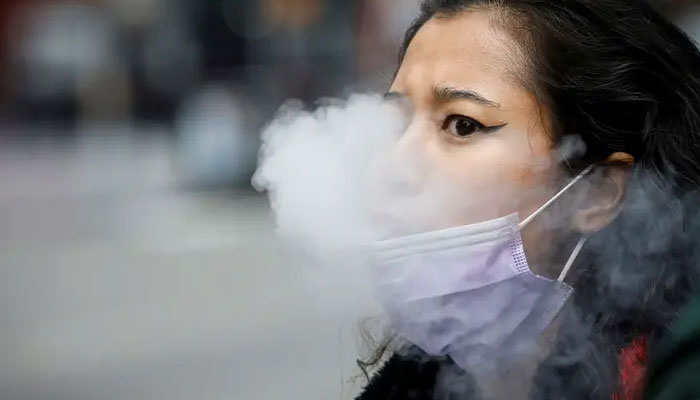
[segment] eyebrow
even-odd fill
[[[478,93],[471,90],[455,88],[443,85],[438,85],[433,88],[433,95],[438,101],[445,102],[451,102],[461,100],[466,100],[490,107],[500,108],[500,104],[486,98]]]

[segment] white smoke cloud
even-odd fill
[[[253,179],[254,188],[268,193],[276,218],[278,234],[314,252],[324,252],[355,248],[365,245],[378,235],[372,226],[370,197],[368,192],[372,175],[380,159],[387,157],[400,134],[404,123],[404,116],[396,105],[383,100],[380,95],[354,95],[346,101],[329,100],[313,111],[305,111],[300,103],[291,102],[282,108],[277,118],[265,129],[258,169]]]

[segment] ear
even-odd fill
[[[601,166],[595,169],[583,207],[576,212],[573,217],[573,227],[584,235],[596,232],[604,228],[616,218],[620,211],[620,206],[624,197],[626,185],[634,164],[634,158],[629,154],[622,152],[617,152],[610,155]]]

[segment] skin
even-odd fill
[[[398,99],[404,106],[410,121],[397,146],[397,152],[409,156],[420,165],[423,173],[414,175],[410,183],[414,189],[405,192],[422,194],[438,187],[448,187],[450,201],[437,208],[440,218],[434,218],[432,225],[423,224],[422,229],[437,229],[483,221],[517,212],[522,220],[531,214],[560,190],[570,178],[562,168],[561,155],[555,148],[548,122],[549,114],[517,79],[524,58],[516,42],[493,21],[493,13],[487,10],[471,10],[446,18],[434,17],[421,28],[411,43],[389,91],[388,97]],[[547,211],[547,215],[535,219],[522,233],[524,246],[533,272],[555,278],[562,265],[555,248],[570,246],[552,239],[590,233],[607,225],[617,214],[633,159],[625,153],[614,153],[605,163],[608,167],[596,173],[596,181],[579,183]]]

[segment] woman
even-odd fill
[[[642,0],[426,0],[416,21],[408,31],[388,97],[410,104],[410,123],[399,143],[400,151],[409,153],[454,187],[463,188],[468,206],[443,211],[444,221],[429,227],[438,233],[399,239],[379,248],[395,251],[488,230],[515,226],[504,217],[517,212],[522,228],[503,240],[513,251],[505,265],[492,261],[506,250],[490,237],[488,251],[467,244],[462,256],[414,257],[415,253],[379,257],[378,267],[388,271],[414,271],[407,260],[431,271],[428,275],[379,277],[380,295],[397,337],[396,351],[376,373],[359,399],[469,399],[473,398],[592,399],[634,399],[642,397],[647,355],[690,297],[697,281],[694,233],[700,227],[693,198],[700,183],[700,53],[690,40]],[[512,254],[522,255],[528,280],[505,287],[496,279],[439,293],[429,286],[447,288],[453,268],[472,268],[469,279],[520,263]],[[411,292],[424,290],[423,301],[408,301]],[[414,279],[412,288],[396,283]]]

